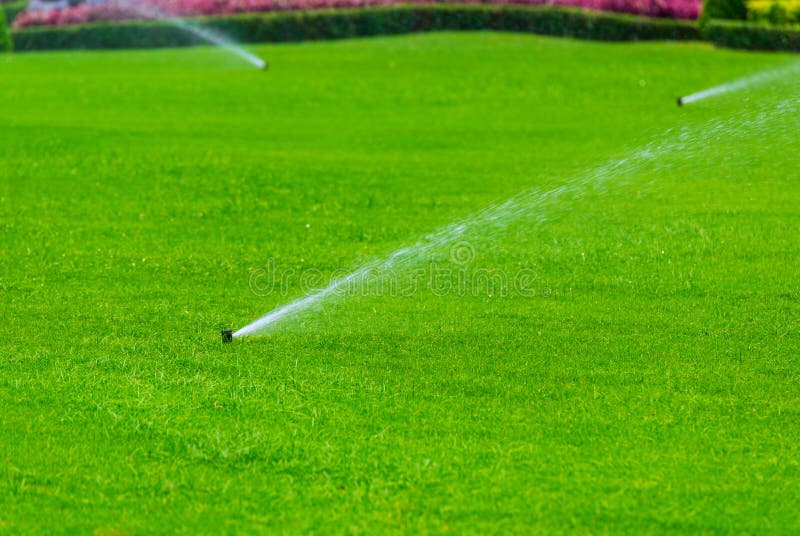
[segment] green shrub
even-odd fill
[[[773,26],[743,22],[721,21],[710,21],[704,28],[704,36],[718,46],[743,49],[763,50],[800,51],[800,26]]]
[[[23,11],[27,8],[27,0],[17,0],[12,2],[0,3],[0,7],[5,13],[5,17],[8,24],[10,25],[14,20],[19,13]]]
[[[745,0],[704,0],[701,21],[705,23],[712,19],[745,20],[747,19],[748,12]]]
[[[10,51],[11,47],[11,37],[9,29],[6,20],[4,11],[0,9],[0,53],[6,52]]]
[[[700,39],[699,31],[695,23],[665,19],[652,19],[627,15],[584,11],[570,8],[478,5],[472,6],[428,5],[344,10],[325,10],[302,12],[238,15],[227,17],[193,19],[196,25],[217,29],[242,42],[278,42],[344,38],[443,30],[497,30],[613,41],[644,40]],[[29,28],[15,31],[13,36],[15,49],[20,51],[49,49],[136,48],[192,45],[201,42],[198,38],[165,22],[132,21],[123,23],[110,23],[73,26]]]
[[[769,22],[776,25],[780,25],[787,24],[790,20],[790,15],[786,9],[782,6],[776,2],[777,3],[773,3],[769,10],[767,17]]]

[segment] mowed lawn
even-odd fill
[[[0,55],[0,533],[308,533],[698,532],[775,533],[800,531],[800,196],[794,83],[789,77],[678,109],[675,97],[795,60],[788,56],[720,51],[701,44],[603,44],[508,34],[440,34],[252,48],[272,63],[269,72],[256,71],[215,49]],[[280,273],[329,275],[413,243],[440,227],[531,187],[553,188],[636,151],[651,141],[662,149],[646,166],[624,167],[607,189],[571,193],[544,220],[520,218],[503,233],[469,236],[470,268],[532,274],[534,293],[433,291],[345,297],[261,337],[221,344],[219,329],[242,326],[302,293],[299,277],[271,293],[251,291],[252,275],[271,265]],[[688,131],[675,151],[662,145]]]

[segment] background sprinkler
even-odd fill
[[[800,68],[800,62],[794,61],[782,68],[759,72],[753,75],[741,78],[678,98],[677,101],[678,106],[685,106],[701,100],[734,91],[745,89],[751,86],[761,84],[785,77],[788,75],[795,75]]]
[[[232,342],[233,334],[233,330],[227,329],[221,331],[222,341],[224,343],[230,343]]]

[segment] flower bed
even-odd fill
[[[430,31],[464,31],[491,30],[609,41],[674,40],[701,40],[698,25],[693,21],[645,17],[556,6],[469,5],[440,3],[421,5],[403,5],[369,8],[250,13],[224,16],[191,18],[191,23],[198,28],[222,33],[241,43],[286,42],[391,35]],[[13,32],[14,50],[19,52],[39,50],[74,49],[145,48],[188,46],[204,43],[202,38],[168,21],[134,21],[22,28]]]
[[[14,22],[14,28],[71,25],[105,21],[118,21],[135,19],[148,20],[170,17],[227,15],[243,13],[316,10],[334,8],[353,8],[410,4],[426,4],[441,3],[434,0],[135,0],[109,0],[102,3],[91,4],[87,3],[61,9],[47,9],[31,10],[19,14]],[[698,17],[701,7],[700,0],[490,0],[482,2],[478,0],[457,0],[444,3],[453,4],[485,4],[500,5],[507,4],[579,7],[592,10],[617,12],[655,17],[693,20]]]

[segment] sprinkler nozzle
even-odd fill
[[[677,100],[677,106],[679,106],[679,107],[683,105],[683,98],[681,97],[680,96]]]
[[[232,342],[233,334],[233,330],[227,329],[221,331],[222,341],[224,343],[230,343]]]

